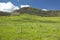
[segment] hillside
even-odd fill
[[[56,10],[52,10],[44,11],[41,9],[34,8],[30,7],[26,7],[22,8],[18,9],[20,10],[16,10],[10,13],[8,12],[0,12],[0,15],[7,16],[14,15],[12,16],[16,15],[14,16],[18,15],[26,13],[25,14],[35,15],[48,17],[48,16],[52,17],[52,16],[56,17],[54,16],[60,16],[60,11],[58,10],[54,11]]]
[[[52,10],[44,11],[42,9],[32,8],[28,7],[26,8],[22,8],[20,9],[20,13],[23,13],[21,14],[25,13],[33,15],[44,16],[60,16],[60,11],[58,10],[59,11],[55,10],[57,11]]]
[[[5,12],[0,11],[0,16],[7,16],[11,15],[11,13]]]
[[[42,17],[34,15],[26,14],[22,14],[18,16],[0,16],[0,40],[60,40],[60,17]]]
[[[6,12],[0,12],[0,40],[60,40],[60,17],[56,17],[59,16],[60,16],[59,13],[60,15],[60,11],[44,11],[40,9],[32,8],[22,8],[18,10],[14,10],[16,11],[10,13]],[[42,17],[43,16],[45,17]],[[53,17],[52,18],[52,16],[53,16]]]

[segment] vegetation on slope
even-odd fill
[[[60,17],[44,17],[33,15],[26,14],[22,14],[19,16],[8,16],[10,17],[6,16],[0,16],[0,40],[60,40]]]
[[[26,7],[22,8],[18,9],[20,10],[15,10],[15,11],[10,13],[8,12],[0,12],[0,15],[3,16],[12,16],[10,15],[15,16],[26,13],[26,14],[35,15],[48,17],[48,16],[52,17],[53,15],[53,17],[58,16],[60,16],[60,11],[55,10],[57,11],[52,10],[44,11],[40,9],[29,7]]]
[[[55,10],[57,11],[52,10],[44,11],[40,9],[32,8],[28,7],[26,8],[22,8],[19,10],[21,15],[22,12],[22,14],[25,13],[33,15],[44,16],[46,17],[51,16],[49,17],[53,16],[55,17],[56,16],[60,16],[60,11]]]
[[[0,16],[7,16],[11,15],[11,13],[5,12],[0,11]]]

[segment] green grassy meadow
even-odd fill
[[[60,40],[60,17],[44,17],[33,15],[26,14],[22,14],[19,16],[0,16],[0,40]]]

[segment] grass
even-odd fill
[[[19,15],[21,16],[0,16],[0,40],[60,40],[60,17],[42,17],[34,15],[24,14]]]

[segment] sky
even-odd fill
[[[10,1],[11,2],[16,6],[20,7],[20,5],[31,5],[31,7],[38,8],[38,9],[42,9],[55,10],[60,10],[60,0],[0,0],[0,2],[9,2]]]

